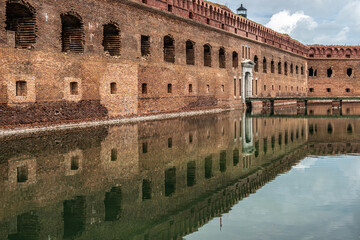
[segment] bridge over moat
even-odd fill
[[[303,114],[307,116],[307,109],[309,101],[320,102],[327,102],[332,103],[332,109],[339,109],[339,114],[342,115],[342,108],[343,102],[360,101],[360,96],[344,97],[337,96],[321,97],[296,96],[298,97],[288,96],[290,97],[245,97],[245,101],[247,108],[247,112],[252,112],[253,102],[262,102],[262,107],[265,109],[270,109],[270,114],[273,115],[274,113],[275,101],[280,102],[284,101],[295,102],[298,108],[304,108]]]
[[[263,101],[267,102],[270,101],[331,101],[351,101],[351,100],[355,101],[360,101],[360,96],[356,97],[341,97],[337,96],[325,97],[312,97],[302,96],[299,96],[295,97],[246,97],[246,102]]]

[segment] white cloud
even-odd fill
[[[356,0],[358,1],[353,1],[346,4],[340,12],[337,20],[339,21],[351,23],[355,23],[356,26],[357,24],[357,28],[359,28],[360,22],[360,15],[358,14],[360,11],[360,1]]]
[[[347,39],[347,34],[349,33],[350,29],[349,27],[344,27],[335,37],[334,41],[337,42],[345,42]]]
[[[341,44],[339,45],[345,44],[348,40],[348,33],[350,32],[350,28],[346,26],[347,27],[343,27],[335,36],[335,33],[332,37],[331,34],[327,32],[319,31],[319,32],[314,38],[314,42],[318,43],[329,44]]]
[[[300,11],[296,12],[292,14],[288,10],[284,10],[282,11],[277,13],[272,16],[270,20],[266,25],[268,27],[272,29],[281,33],[291,34],[292,33],[299,27],[304,27],[309,30],[312,30],[318,26],[318,25],[314,20],[313,18],[309,16],[304,14],[304,12]]]
[[[298,164],[295,166],[293,166],[293,169],[299,170],[304,171],[302,170],[308,169],[312,166],[316,164],[318,160],[317,158],[313,158],[309,157],[307,158],[306,158]]]

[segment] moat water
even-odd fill
[[[161,239],[360,239],[360,104],[343,103],[343,109],[332,109],[331,105],[309,106],[305,114],[304,109],[275,110],[274,116],[261,111],[248,115],[238,111],[217,114],[115,126],[106,126],[88,129],[46,133],[0,139],[0,239],[19,240],[34,239],[130,239],[134,240]]]

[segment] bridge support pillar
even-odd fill
[[[265,100],[267,101],[262,101],[262,114],[268,114],[273,115],[274,113],[274,100],[269,100],[271,101]]]
[[[300,108],[304,108],[306,104],[304,100],[297,100],[297,107]]]
[[[270,100],[270,115],[274,115],[274,100]]]
[[[333,101],[332,104],[333,114],[338,115],[342,115],[342,100],[337,100],[339,101]]]
[[[342,100],[334,100],[336,101],[332,101],[332,108],[334,109],[338,109],[342,108]]]
[[[252,113],[252,103],[253,102],[250,101],[246,102],[246,113]]]
[[[307,100],[297,100],[297,114],[302,114],[306,115],[307,113]]]
[[[270,101],[265,101],[261,102],[263,103],[263,108],[271,108],[271,104]]]

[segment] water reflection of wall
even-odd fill
[[[333,108],[331,101],[330,103],[316,104],[310,104],[308,107],[308,115],[312,116],[312,115],[316,116],[320,115],[327,116],[338,116],[342,115],[343,116],[347,116],[360,115],[360,103],[343,102],[342,104],[342,108],[338,108],[338,107]]]
[[[288,170],[292,164],[301,158],[307,139],[307,119],[265,119],[255,118],[245,119],[242,113],[231,112],[223,114],[143,123],[134,125],[118,126],[79,132],[45,135],[32,139],[28,138],[9,140],[1,144],[1,168],[2,174],[0,189],[3,193],[0,197],[0,205],[4,207],[0,213],[0,238],[16,239],[31,234],[35,240],[49,237],[58,239],[80,237],[85,239],[94,238],[104,239],[125,235],[129,238],[144,239],[148,238],[166,239],[192,231],[213,217],[229,210],[234,203],[265,184],[280,172]],[[243,143],[253,143],[253,152],[243,152]],[[246,131],[250,142],[245,139]],[[21,169],[27,165],[27,172]]]
[[[311,154],[322,155],[329,155],[351,153],[360,153],[360,119],[356,118],[313,118],[309,120],[309,149]]]

